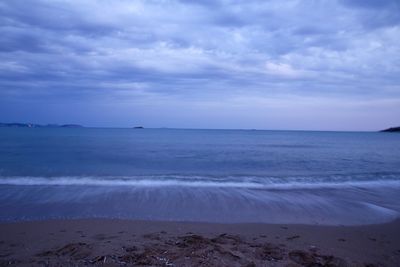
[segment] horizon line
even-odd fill
[[[255,128],[207,128],[185,127],[168,127],[164,126],[158,127],[146,127],[142,125],[130,126],[88,126],[80,124],[74,123],[65,123],[61,124],[53,123],[42,124],[38,123],[11,122],[10,122],[0,122],[0,124],[23,124],[41,126],[45,128],[52,128],[51,125],[55,126],[54,128],[58,128],[57,126],[69,125],[74,125],[81,126],[79,128],[88,128],[111,129],[135,129],[137,126],[136,130],[153,129],[161,129],[184,130],[231,130],[254,131],[299,131],[322,132],[379,132],[383,130],[388,129],[395,126],[388,127],[384,129],[370,130],[320,130],[312,129],[314,130],[308,129],[277,129]],[[25,127],[28,128],[41,128],[39,127]],[[8,128],[6,127],[0,127],[1,128]],[[24,126],[19,128],[25,128]]]

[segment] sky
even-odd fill
[[[134,126],[155,127],[244,129],[276,129],[372,131],[393,126],[400,126],[400,0],[394,0],[197,0],[84,0],[80,1],[60,0],[0,0],[0,122],[63,123],[75,123],[97,127],[130,127]]]

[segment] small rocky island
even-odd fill
[[[380,131],[382,132],[400,132],[400,127],[393,127],[383,130]]]
[[[74,124],[65,124],[61,125],[55,124],[49,124],[45,125],[29,123],[0,123],[0,127],[20,128],[80,128],[84,127],[82,125]]]

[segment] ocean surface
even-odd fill
[[[394,133],[236,130],[133,129],[71,128],[0,128],[0,221],[7,221],[76,218],[113,218],[176,221],[194,221],[231,223],[250,222],[346,225],[382,223],[398,218],[400,214],[400,134]]]

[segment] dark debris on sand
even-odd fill
[[[82,242],[72,243],[36,254],[30,261],[22,264],[26,266],[147,266],[239,266],[247,267],[260,266],[300,266],[315,267],[319,266],[334,267],[344,267],[349,265],[343,259],[332,256],[318,254],[316,251],[288,250],[283,246],[261,241],[254,241],[249,242],[239,236],[227,234],[223,234],[210,238],[195,234],[188,234],[176,237],[169,237],[155,233],[143,236],[144,240],[133,241],[110,254],[103,255],[98,253],[102,249],[95,249],[101,242],[94,242],[90,244]],[[7,261],[1,261],[0,266],[9,266]]]

